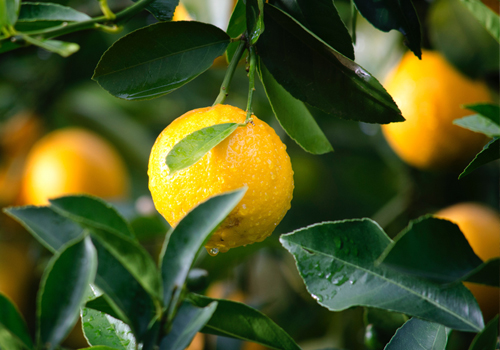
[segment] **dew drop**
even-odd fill
[[[322,296],[318,296],[314,294],[310,295],[314,298],[313,299],[317,300],[318,302],[322,302],[323,300]]]
[[[210,248],[208,251],[209,255],[214,256],[216,256],[219,252],[220,251],[216,248]]]

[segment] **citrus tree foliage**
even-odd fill
[[[109,8],[105,0],[99,2],[104,15],[94,18],[60,4],[0,0],[0,53],[33,45],[66,57],[78,51],[79,45],[55,39],[65,34],[88,29],[114,32],[141,10],[150,11],[158,21],[124,36],[111,45],[96,64],[93,80],[109,93],[124,100],[147,100],[167,94],[190,82],[209,68],[216,57],[226,54],[230,63],[215,104],[224,102],[235,70],[244,53],[248,54],[249,88],[247,111],[251,117],[255,75],[260,78],[274,113],[288,135],[309,153],[320,154],[334,150],[310,111],[319,110],[332,117],[378,124],[405,121],[397,105],[375,77],[354,61],[353,37],[342,21],[333,2],[326,0],[238,0],[226,31],[209,24],[194,21],[170,22],[178,0],[141,0],[115,14]],[[38,293],[36,339],[31,339],[23,319],[10,301],[0,294],[0,347],[7,349],[56,349],[81,316],[86,337],[93,349],[185,349],[198,331],[255,342],[274,349],[301,349],[292,337],[260,311],[240,303],[198,295],[188,288],[190,272],[205,242],[242,198],[245,188],[211,198],[194,209],[174,228],[166,234],[158,265],[139,243],[130,225],[110,204],[90,196],[72,196],[53,199],[48,206],[9,208],[6,213],[20,222],[53,256],[45,270]],[[337,311],[356,306],[367,307],[366,321],[370,324],[378,324],[392,336],[385,349],[445,349],[450,329],[479,333],[471,348],[493,350],[498,332],[498,317],[486,329],[479,306],[462,281],[466,281],[498,287],[498,259],[483,262],[473,252],[457,226],[447,221],[424,217],[413,222],[392,241],[375,221],[365,219],[319,223],[281,236],[281,245],[293,255],[299,272],[311,297],[327,309]],[[351,6],[382,32],[395,29],[404,34],[406,43],[416,56],[421,56],[419,19],[411,1],[354,0]],[[174,171],[190,166],[240,125],[213,125],[185,138],[165,160]],[[468,106],[478,114],[456,123],[495,137],[466,169],[463,175],[498,156],[498,107]],[[498,20],[477,1],[463,0],[466,9],[473,13],[498,41]],[[440,23],[436,17],[434,23],[436,41],[440,38]],[[440,248],[450,242],[445,253]],[[443,241],[437,245],[435,235]]]

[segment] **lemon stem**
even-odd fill
[[[103,14],[106,18],[110,20],[114,20],[116,17],[116,16],[110,9],[108,5],[107,0],[99,0],[100,7]]]
[[[224,103],[225,99],[227,96],[229,87],[238,63],[240,60],[243,53],[245,49],[245,41],[242,39],[231,61],[227,70],[218,95],[213,105],[213,106]]]
[[[247,112],[245,123],[248,123],[252,121],[252,108],[253,96],[255,89],[255,80],[256,60],[256,55],[254,46],[250,45],[249,48],[249,69],[248,73],[249,81],[249,88],[247,104],[246,112]]]

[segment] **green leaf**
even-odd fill
[[[88,350],[86,349],[93,350],[115,350],[117,349],[113,348],[106,346],[93,346],[88,348],[82,349],[80,350]]]
[[[447,343],[448,333],[445,326],[429,322],[415,318],[413,318],[408,321],[397,331],[395,335],[387,345],[384,350],[444,350]]]
[[[24,207],[13,207],[4,209],[5,213],[13,218],[20,223],[44,246],[53,253],[57,252],[67,243],[83,236],[84,229],[69,219],[59,215],[48,207],[26,206]]]
[[[74,196],[66,196],[50,200],[51,208],[59,214],[85,226],[92,227],[109,231],[131,238],[135,238],[133,231],[128,223],[118,212],[112,205],[99,198],[87,195],[78,195]]]
[[[188,297],[194,304],[203,307],[215,301],[218,303],[217,309],[211,318],[202,330],[205,333],[234,338],[258,343],[274,349],[289,350],[300,350],[300,348],[289,335],[269,318],[261,312],[242,303],[221,299],[215,299],[191,293]]]
[[[154,0],[145,8],[154,15],[154,17],[160,21],[170,21],[173,17],[175,10],[179,3],[179,0]],[[137,2],[137,0],[132,1]]]
[[[27,35],[23,35],[23,39],[27,42],[31,44],[42,48],[48,51],[56,53],[63,57],[67,57],[78,51],[81,47],[77,44],[55,40],[36,39]]]
[[[160,261],[163,283],[163,297],[164,305],[176,305],[181,293],[190,269],[193,265],[204,243],[208,240],[210,236],[223,221],[226,217],[241,200],[246,191],[247,187],[212,197],[200,204],[186,215],[167,235],[162,250]]]
[[[71,243],[52,258],[43,275],[38,297],[37,310],[39,325],[39,331],[38,336],[39,342],[49,350],[55,349],[67,336],[77,321],[80,308],[84,305],[89,284],[93,282],[96,273],[97,261],[96,251],[89,237],[84,238],[75,243]]]
[[[112,347],[113,349],[120,350],[136,350],[136,342],[130,327],[121,321],[113,317],[102,312],[83,307],[81,312],[83,332],[90,345],[99,345]]]
[[[271,5],[265,4],[265,23],[267,30],[262,35],[257,45],[258,51],[263,63],[279,84],[283,86],[292,96],[312,106],[338,117],[372,123],[386,123],[405,120],[391,97],[377,80],[361,67],[333,49],[288,15]]]
[[[238,123],[224,123],[203,128],[188,135],[177,143],[168,153],[166,159],[166,163],[169,169],[169,176],[196,163],[199,160],[214,147],[228,137],[240,126],[246,126]]]
[[[332,0],[320,0],[316,1],[302,0],[273,0],[269,2],[287,13],[305,27],[324,41],[330,46],[350,59],[354,61],[354,50],[351,37],[347,29],[342,21]]]
[[[494,258],[485,262],[474,270],[459,280],[492,286],[500,288],[500,277],[499,273],[500,269],[500,258]]]
[[[485,329],[476,336],[473,341],[469,349],[470,350],[494,350],[498,348],[496,346],[498,342],[499,330],[499,317],[498,315],[486,325]]]
[[[472,115],[457,119],[453,120],[453,124],[457,125],[475,132],[482,133],[490,137],[500,136],[500,125],[497,124],[490,119],[481,115],[477,114],[476,115]]]
[[[0,53],[4,53],[7,52],[26,46],[26,43],[24,42],[19,42],[16,37],[16,39],[12,38],[8,38],[10,39],[0,41]],[[12,41],[13,39],[17,41]]]
[[[0,293],[0,347],[7,349],[10,349],[9,345],[16,346],[20,348],[33,349],[33,344],[31,339],[25,322],[15,305],[4,295]]]
[[[162,340],[160,344],[160,350],[183,350],[187,348],[198,331],[207,323],[214,313],[217,307],[217,302],[214,301],[205,307],[197,307],[188,302],[183,302],[180,307],[173,322],[171,330]]]
[[[461,0],[461,1],[481,24],[496,40],[496,41],[500,42],[500,19],[499,15],[494,12],[479,0]]]
[[[392,332],[392,334],[406,322],[408,321],[408,317],[404,314],[391,312],[381,309],[369,308],[365,308],[364,317],[364,321],[365,325],[373,324],[377,326],[377,328],[383,330],[387,332]]]
[[[228,27],[226,32],[231,38],[235,38],[244,33],[246,29],[246,7],[245,0],[238,0],[233,11],[229,21]]]
[[[212,65],[214,59],[223,54],[229,42],[229,36],[217,27],[208,24],[192,21],[183,21],[179,22],[161,22],[137,30],[123,37],[114,43],[104,54],[96,67],[93,79],[114,96],[129,100],[138,100],[149,99],[166,94],[182,86],[192,80],[205,71]]]
[[[475,157],[464,170],[459,176],[459,179],[469,174],[476,169],[481,166],[495,160],[500,159],[500,142],[498,137],[492,140],[487,144],[483,148]]]
[[[131,238],[109,231],[97,229],[92,229],[91,233],[94,240],[98,240],[103,246],[139,283],[155,300],[162,300],[160,276],[156,265],[149,254],[141,245]]]
[[[368,20],[373,26],[382,31],[387,32],[394,29],[400,31],[406,38],[405,43],[418,58],[421,58],[421,33],[419,19],[411,1],[403,1],[383,0],[379,1],[367,0],[353,0],[360,14]]]
[[[264,31],[265,26],[264,23],[264,0],[246,0],[246,22],[248,37],[250,44],[255,44],[258,40],[260,36]]]
[[[70,7],[59,5],[61,4],[49,3],[22,2],[20,10],[19,17],[16,23],[16,29],[20,31],[25,31],[36,30],[60,25],[64,22],[78,22],[90,20],[91,17]]]
[[[383,265],[376,266],[375,261],[392,242],[379,226],[370,219],[362,219],[320,223],[281,236],[280,240],[283,246],[293,254],[300,274],[304,280],[307,288],[320,305],[334,311],[339,311],[354,306],[369,306],[407,314],[445,325],[451,328],[466,331],[479,331],[484,327],[481,311],[470,291],[461,284],[446,286],[424,279],[401,273]]]
[[[500,125],[500,105],[489,103],[478,103],[476,104],[471,104],[463,106],[462,107],[473,111],[489,119],[493,122],[498,125]]]
[[[108,296],[104,294],[90,300],[85,304],[85,308],[91,309],[105,313],[111,316],[116,319],[122,320],[120,315],[121,311],[116,312],[118,311],[114,308],[117,307],[110,301]]]
[[[275,115],[283,128],[292,139],[306,151],[315,154],[322,154],[334,151],[330,143],[303,102],[296,99],[291,95],[279,84],[276,81],[263,64],[259,64],[259,73],[264,86],[265,91]]]
[[[16,22],[19,14],[19,10],[21,1],[19,0],[0,0],[0,28],[7,26],[13,26]]]

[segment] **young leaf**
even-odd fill
[[[476,169],[481,166],[495,160],[500,159],[500,142],[498,137],[496,137],[483,147],[483,148],[468,165],[464,170],[459,176],[459,179],[469,174]]]
[[[84,229],[69,219],[61,216],[48,207],[26,206],[24,207],[13,207],[4,209],[4,212],[20,223],[44,246],[53,253],[57,252],[67,243],[83,236]]]
[[[160,344],[160,350],[183,350],[187,348],[196,334],[209,320],[211,318],[217,307],[217,302],[214,301],[205,307],[197,307],[186,301],[181,304],[174,320],[170,331],[162,340]]]
[[[19,10],[21,1],[19,0],[0,0],[0,28],[7,26],[13,26],[16,22],[19,14]]]
[[[78,51],[80,48],[79,44],[65,42],[56,40],[50,40],[36,39],[27,35],[23,35],[23,39],[27,42],[31,44],[42,48],[48,51],[56,53],[63,57],[67,57]]]
[[[387,32],[393,29],[400,31],[406,38],[405,43],[418,58],[421,58],[421,33],[419,19],[411,1],[400,1],[384,0],[380,1],[366,0],[353,0],[357,8],[361,15],[367,19],[373,26],[382,31]]]
[[[0,348],[10,349],[10,346],[17,348],[33,349],[33,344],[31,339],[25,322],[14,304],[4,295],[0,293]]]
[[[75,243],[71,243],[62,250],[60,254],[55,255],[51,260],[43,275],[38,297],[37,313],[39,323],[38,338],[40,343],[49,350],[55,349],[65,338],[76,323],[79,315],[80,307],[84,305],[89,284],[94,281],[97,265],[97,258],[96,251],[89,237],[85,238]]]
[[[453,124],[457,125],[475,132],[482,133],[490,137],[500,136],[500,125],[494,122],[490,119],[481,115],[470,115],[453,121]]]
[[[204,243],[208,240],[210,236],[226,217],[240,201],[247,189],[243,188],[213,197],[200,204],[185,216],[178,224],[175,228],[170,231],[165,240],[160,258],[160,263],[163,281],[163,300],[165,306],[172,305],[176,305],[189,272],[197,257]]]
[[[494,12],[479,0],[461,0],[461,1],[481,24],[493,37],[496,41],[500,42],[500,19],[499,15]],[[498,9],[498,3],[497,6]]]
[[[468,289],[460,284],[446,286],[424,279],[400,273],[383,265],[376,266],[375,261],[392,242],[378,225],[370,219],[362,219],[320,223],[281,236],[280,240],[283,246],[293,254],[299,271],[309,291],[320,305],[334,311],[343,310],[355,305],[374,307],[402,313],[422,318],[455,329],[467,331],[480,331],[484,326],[481,312],[477,303]]]
[[[498,315],[486,325],[485,329],[476,336],[473,341],[469,349],[470,350],[494,350],[498,348],[496,346],[498,342],[499,330],[499,317]]]
[[[473,111],[489,119],[493,122],[498,125],[500,125],[500,105],[489,103],[479,103],[475,104],[469,104],[462,107]]]
[[[160,21],[170,21],[173,17],[175,10],[179,3],[179,0],[154,0],[145,8],[154,15],[154,17]],[[137,0],[132,1],[137,2]]]
[[[424,349],[429,350],[444,350],[447,344],[448,332],[446,328],[442,325],[421,320],[416,318],[412,318],[403,325],[397,332],[385,348],[385,350],[420,350]]]
[[[242,303],[221,299],[214,299],[191,293],[188,297],[196,306],[204,307],[215,301],[219,304],[213,315],[202,330],[202,332],[226,337],[230,337],[253,342],[258,343],[270,348],[285,350],[300,350],[300,348],[289,335],[269,318],[261,312]]]
[[[306,151],[315,154],[322,154],[333,151],[333,149],[330,143],[303,102],[296,99],[291,95],[279,84],[276,81],[264,65],[259,64],[259,72],[265,91],[275,115],[280,124],[290,137]]]
[[[49,3],[22,2],[20,10],[19,17],[16,23],[16,29],[20,31],[25,31],[36,30],[59,25],[65,22],[78,22],[90,20],[91,17],[70,7],[59,5],[61,4]]]
[[[192,21],[182,21],[180,22],[161,22],[137,30],[123,37],[114,43],[104,54],[96,67],[93,79],[114,96],[129,100],[138,100],[149,99],[166,94],[178,88],[192,80],[209,68],[215,58],[223,54],[229,42],[229,36],[217,27],[208,24]]]
[[[246,22],[248,37],[249,40],[252,45],[256,43],[260,36],[264,31],[264,0],[246,0]]]
[[[168,153],[166,159],[166,163],[169,169],[169,175],[172,175],[176,172],[191,166],[199,160],[214,147],[232,134],[242,124],[234,123],[224,123],[203,128],[188,135],[177,143]]]
[[[228,27],[226,32],[231,38],[235,38],[242,34],[246,28],[246,7],[245,0],[238,0],[233,11],[229,21]]]
[[[351,38],[334,5],[333,1],[329,0],[310,1],[306,0],[271,0],[270,3],[287,13],[320,38],[337,51],[354,61],[354,50]]]
[[[294,97],[312,106],[338,117],[372,123],[386,123],[405,120],[391,97],[377,80],[361,67],[333,49],[288,15],[271,5],[265,4],[265,23],[267,30],[262,35],[257,45],[259,55],[266,67],[276,80],[280,84]]]
[[[135,238],[133,231],[129,224],[118,212],[112,205],[99,198],[87,195],[78,195],[74,196],[66,196],[50,200],[51,208],[58,213],[78,223],[88,226],[106,230],[131,238]]]

